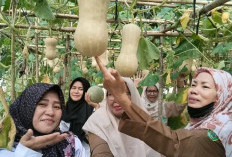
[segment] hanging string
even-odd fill
[[[115,0],[115,13],[114,22],[117,23],[115,28],[110,38],[110,42],[108,43],[110,43],[114,34],[114,32],[118,27],[119,26],[118,19],[118,0]]]
[[[195,30],[195,25],[196,11],[196,0],[193,0],[193,11],[194,25],[193,30]]]

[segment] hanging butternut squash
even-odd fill
[[[52,59],[56,58],[56,52],[57,54],[56,49],[57,40],[55,38],[51,38],[49,37],[45,39],[45,45],[46,47],[44,51],[45,51],[45,57],[49,59],[50,60],[54,60]]]
[[[84,56],[92,57],[93,56],[98,56],[104,53],[107,48],[108,38],[108,32],[107,28],[106,19],[107,11],[109,3],[110,0],[78,0],[79,10],[79,21],[74,36],[75,45],[79,52]]]
[[[121,75],[125,77],[129,77],[133,76],[136,71],[138,67],[137,52],[138,44],[140,37],[141,30],[140,29],[137,25],[133,24],[127,24],[123,26],[122,35],[122,45],[120,53],[115,63],[115,67]]]

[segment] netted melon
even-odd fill
[[[101,102],[104,98],[104,93],[102,89],[103,88],[101,88],[97,86],[93,86],[89,88],[87,92],[87,94],[91,95],[90,96],[90,100],[95,103],[97,103]]]

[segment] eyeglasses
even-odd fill
[[[155,90],[147,90],[146,93],[149,94],[157,94],[159,92]]]

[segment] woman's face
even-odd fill
[[[208,73],[206,72],[202,72],[198,74],[196,78],[192,80],[192,84],[189,90],[188,91],[188,106],[195,108],[200,108],[205,106],[211,103],[216,101],[217,97],[217,93],[213,77]]]
[[[73,84],[73,85],[70,90],[70,96],[73,101],[78,101],[82,98],[84,91],[83,84],[81,82],[77,81]]]
[[[110,93],[108,91],[106,99],[107,101],[107,103],[109,107],[109,109],[114,116],[118,118],[122,118],[121,117],[124,111],[122,107],[115,101],[114,96]],[[127,87],[127,92],[126,92],[129,98],[130,99],[131,99],[131,95],[129,90]]]
[[[148,86],[146,89],[146,96],[148,100],[152,103],[156,101],[158,96],[159,91],[158,90],[156,86]]]
[[[49,134],[50,133],[59,125],[61,118],[62,114],[61,103],[57,93],[54,91],[49,91],[43,96],[37,104],[34,114],[33,119],[33,125],[34,129],[41,133],[45,134]]]

